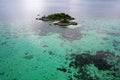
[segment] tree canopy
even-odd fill
[[[67,20],[67,19],[70,20],[73,18],[69,15],[64,13],[56,13],[54,14],[48,15],[46,18],[53,20],[64,20],[62,19]]]

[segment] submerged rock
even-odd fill
[[[13,80],[17,80],[15,77]]]
[[[25,55],[24,58],[28,60],[32,59],[33,57],[33,55]]]
[[[44,45],[41,47],[48,47],[48,45]]]
[[[55,53],[51,51],[48,51],[49,55],[54,55]]]
[[[57,70],[64,72],[68,71],[64,68],[57,68]]]
[[[0,72],[0,76],[1,76],[5,75],[5,72]]]

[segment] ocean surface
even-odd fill
[[[0,80],[120,80],[120,4],[120,0],[0,0]],[[50,14],[55,13],[59,13],[61,12],[66,13],[74,17],[78,24],[73,26],[68,26],[65,28],[55,25],[50,22],[45,22],[36,20],[38,13],[41,16]]]

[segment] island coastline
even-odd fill
[[[67,14],[63,13],[54,13],[56,14],[51,14],[47,16],[44,15],[44,16],[40,18],[36,18],[36,20],[49,21],[51,21],[54,25],[65,26],[73,25],[77,25],[78,23],[74,21],[72,21],[76,19]]]

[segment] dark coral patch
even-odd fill
[[[96,55],[91,55],[87,53],[88,54],[82,53],[84,54],[71,54],[71,57],[75,59],[72,61],[71,62],[69,65],[69,67],[73,67],[76,68],[91,64],[93,64],[100,70],[106,70],[110,69],[113,65],[114,64],[109,64],[106,59],[111,58],[109,57],[114,57],[115,56],[114,53],[107,51],[98,51],[97,50]]]
[[[120,46],[119,48],[120,44],[120,41],[113,40],[113,45],[115,50],[120,51]]]
[[[24,58],[28,60],[32,59],[33,57],[33,55],[25,55]]]
[[[5,72],[0,72],[0,76],[1,76],[5,75]]]
[[[55,55],[55,53],[51,51],[48,51],[49,55]]]
[[[66,61],[68,61],[68,68],[65,68],[63,64],[62,66],[64,67],[60,68],[57,68],[57,70],[64,72],[64,69],[68,74],[68,80],[101,80],[99,76],[97,76],[97,73],[94,73],[94,76],[90,76],[92,75],[88,73],[90,72],[94,72],[94,69],[93,71],[89,71],[91,70],[87,67],[94,67],[100,71],[110,71],[110,72],[105,74],[109,75],[114,77],[111,78],[114,79],[117,77],[120,77],[120,76],[115,74],[120,73],[120,71],[119,73],[120,69],[118,65],[120,64],[120,56],[116,56],[114,52],[106,51],[100,50],[102,51],[96,51],[96,54],[95,55],[91,55],[91,52],[89,51],[86,52],[81,54],[73,54],[67,55],[66,59],[65,57]],[[104,80],[108,80],[107,78]],[[91,66],[92,65],[94,66]]]
[[[13,80],[17,80],[15,77]]]
[[[7,44],[6,40],[5,42],[2,42],[1,45],[3,45]]]
[[[113,46],[115,47],[119,45],[120,45],[120,42],[115,40],[113,40]]]
[[[64,72],[68,71],[65,69],[67,68],[57,68],[57,70]]]
[[[108,32],[107,33],[108,35],[115,36],[120,36],[120,33]]]
[[[48,47],[48,45],[44,45],[41,47]]]
[[[107,41],[109,39],[106,37],[101,38],[105,41]]]

